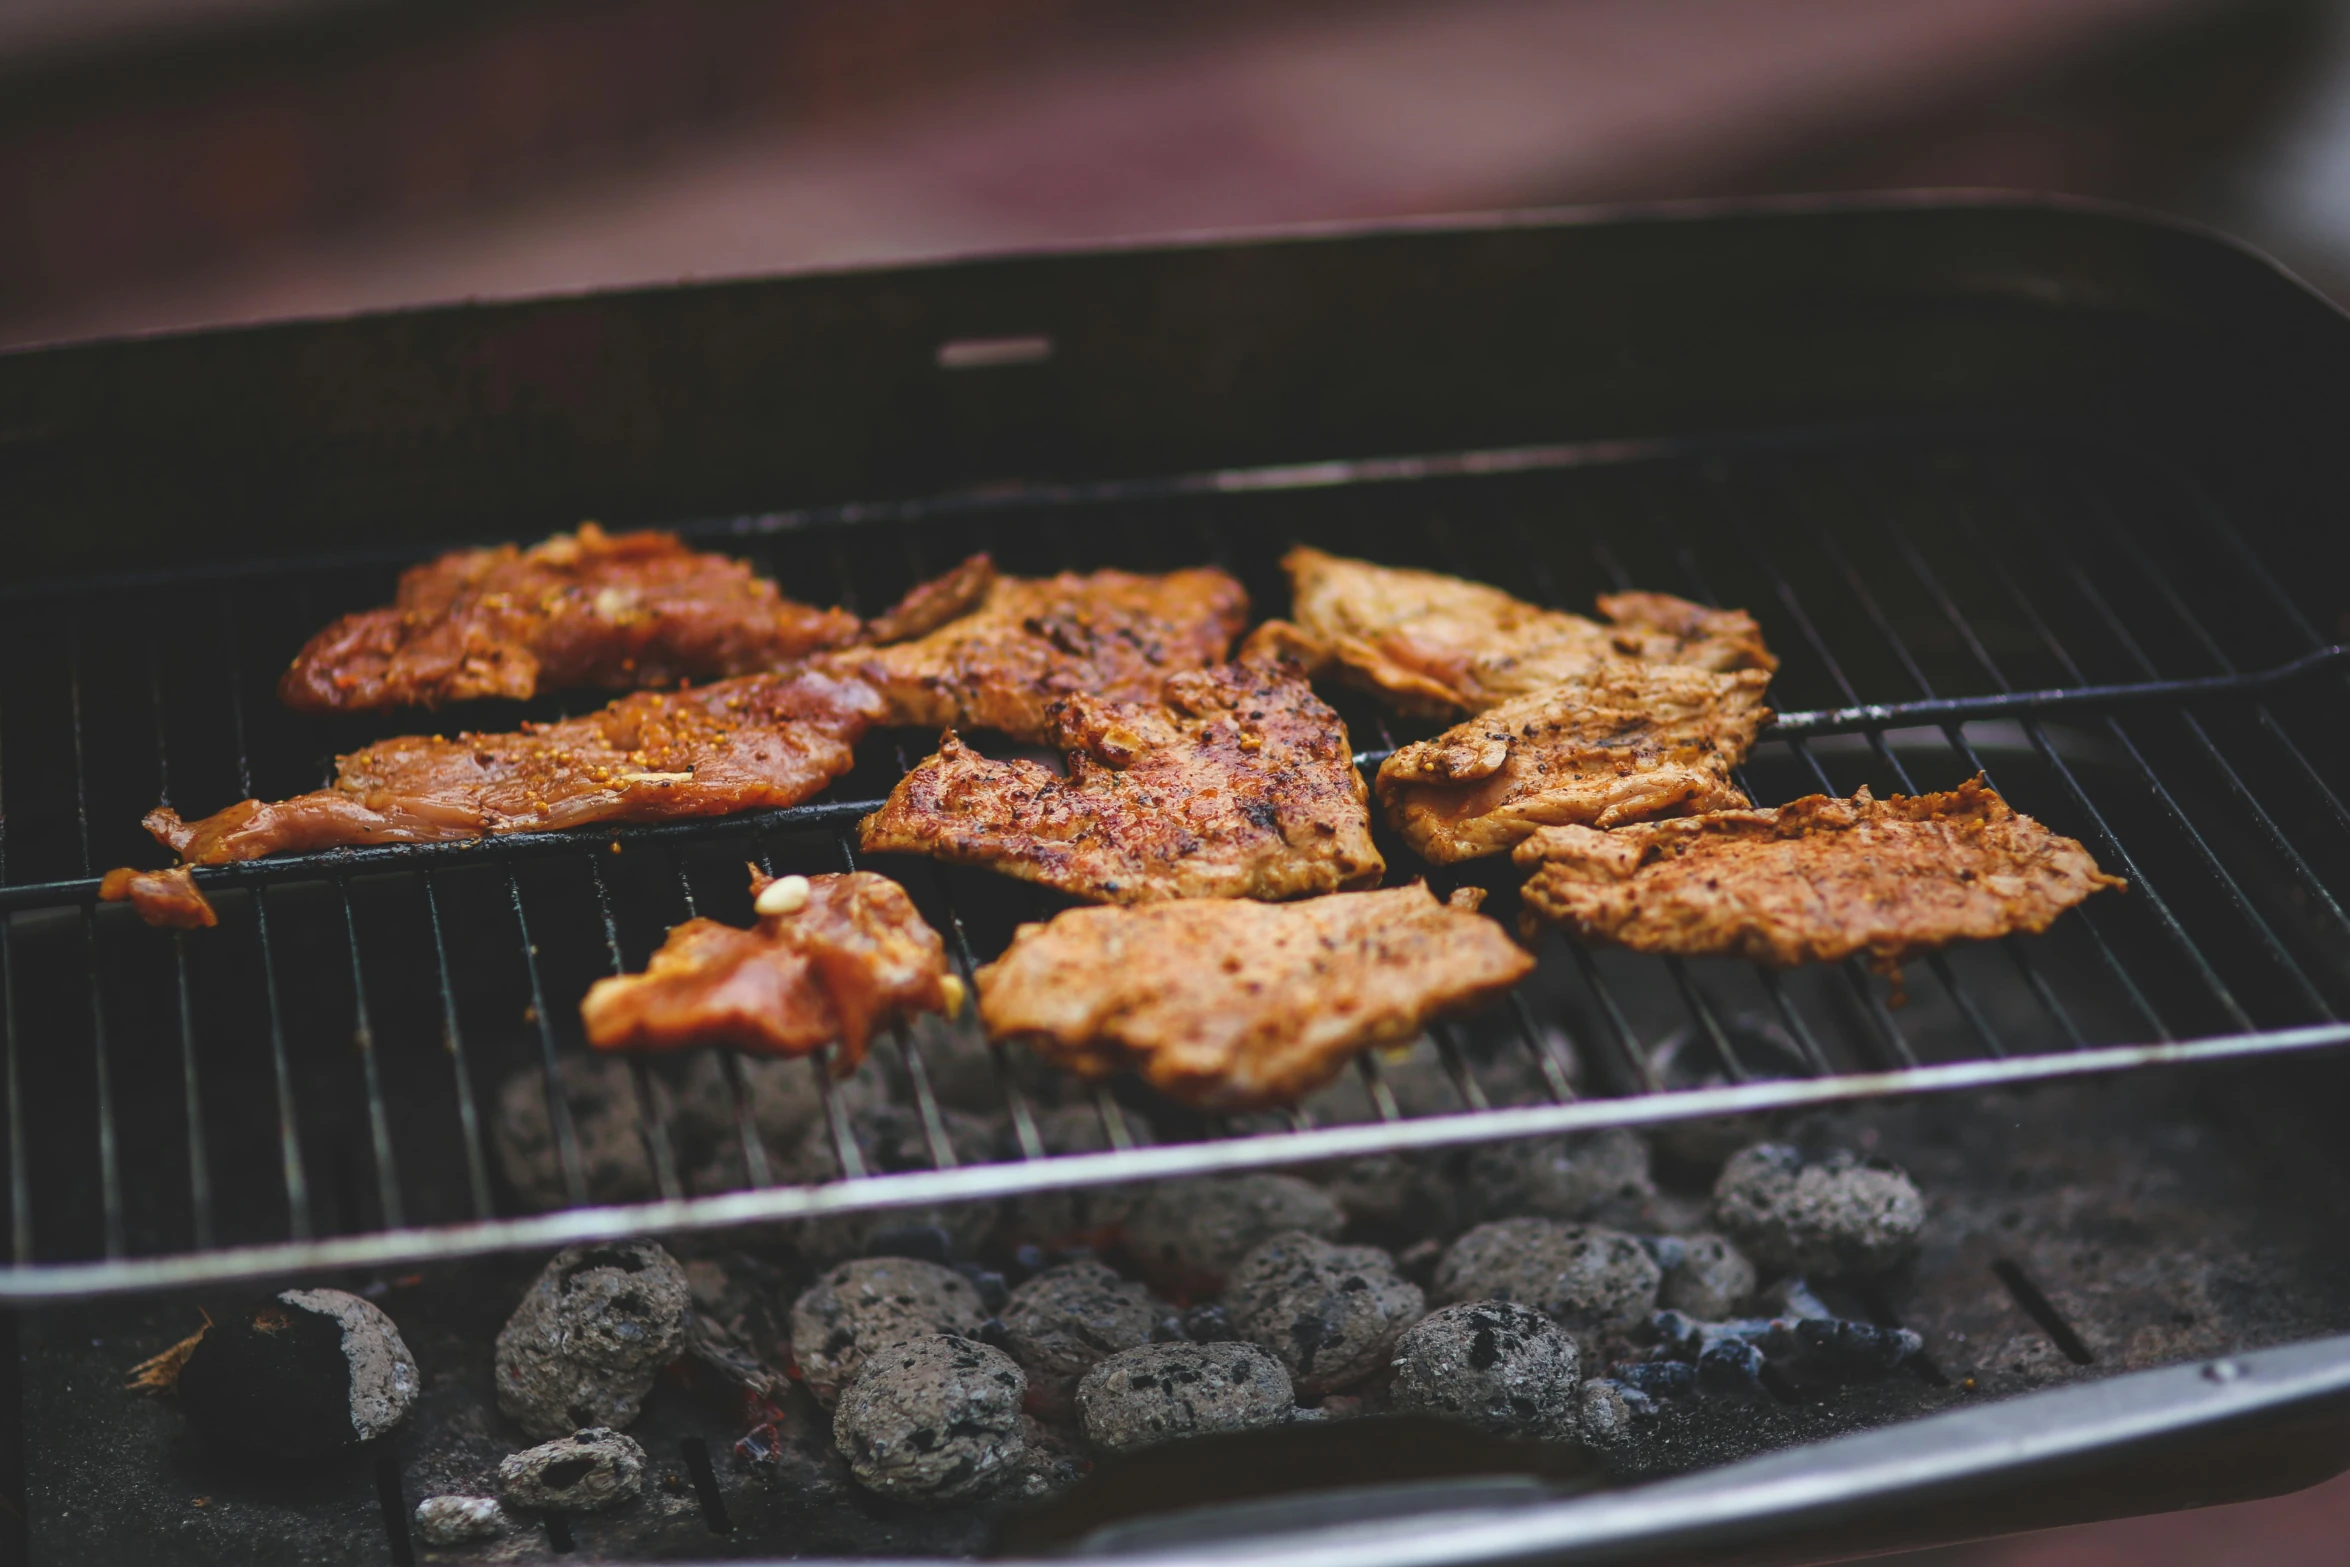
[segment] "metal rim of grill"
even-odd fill
[[[1786,663],[1771,692],[1782,712],[1741,779],[1758,804],[1868,781],[1913,793],[1986,771],[2015,806],[2083,839],[2132,889],[2072,912],[2047,936],[1937,954],[1910,965],[1910,1007],[1857,965],[1787,972],[1582,951],[1550,937],[1538,976],[1483,1022],[1430,1031],[1460,1109],[1407,1118],[1364,1057],[1367,1123],[1232,1129],[1139,1147],[1124,1119],[1145,1102],[1093,1089],[1109,1151],[1046,1156],[1024,1072],[992,1047],[1016,1158],[957,1166],[922,1051],[896,1041],[933,1169],[875,1171],[816,1062],[839,1181],[781,1185],[731,1053],[723,1058],[745,1189],[694,1194],[660,1115],[639,1120],[656,1200],[592,1205],[557,1065],[576,1040],[576,974],[638,967],[660,924],[718,903],[712,855],[807,871],[854,865],[852,825],[913,755],[870,756],[823,801],[784,812],[654,827],[284,856],[199,874],[223,903],[223,929],[186,936],[149,931],[93,897],[144,791],[199,809],[306,788],[290,758],[319,742],[266,700],[284,639],[385,594],[393,559],[354,557],[11,591],[17,658],[4,708],[9,814],[1,868],[12,1259],[0,1299],[60,1298],[1178,1176],[1913,1093],[1990,1087],[2345,1044],[2350,923],[2331,888],[2350,864],[2350,824],[2325,723],[2341,711],[2346,662],[2220,502],[2155,453],[2064,430],[1923,421],[1725,439],[1597,443],[1203,473],[1152,482],[1043,486],[717,522],[681,530],[706,546],[746,553],[799,597],[869,607],[967,547],[992,547],[1007,567],[1227,565],[1271,612],[1274,555],[1294,537],[1378,560],[1449,570],[1575,610],[1595,591],[1641,586],[1753,610]],[[487,1055],[539,1070],[571,1207],[519,1214],[496,1187]],[[973,877],[916,862],[880,866],[915,888],[967,979],[988,941],[964,912]],[[1658,1039],[1677,1030],[1710,1053],[1719,1085],[1663,1090],[1649,1064]],[[1761,1018],[1797,1046],[1809,1073],[1772,1078],[1740,1056],[1741,1018]],[[1545,1102],[1489,1105],[1480,1067],[1521,1051]],[[668,863],[675,901],[652,911],[613,880],[642,856]],[[1398,743],[1388,721],[1362,703],[1346,708],[1367,765]],[[126,600],[156,614],[144,643],[90,632]],[[482,1020],[489,993],[528,997],[522,1025]],[[639,1061],[639,1110],[660,1103]]]

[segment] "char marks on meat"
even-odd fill
[[[981,1016],[991,1037],[1022,1040],[1047,1060],[1094,1079],[1131,1066],[1160,1091],[1193,1105],[1229,1111],[1285,1103],[1326,1083],[1363,1049],[1412,1038],[1429,1020],[1504,991],[1530,971],[1534,960],[1494,922],[1473,912],[1474,894],[1447,905],[1416,885],[1275,904],[1229,899],[1187,899],[1138,906],[1076,909],[1019,929],[1003,957],[977,973]]]
[[[1505,851],[1542,826],[1571,824],[1607,828],[1655,817],[1746,807],[1749,803],[1730,781],[1769,714],[1762,701],[1769,674],[1753,669],[1722,673],[1681,665],[1610,658],[1544,691],[1503,702],[1435,738],[1398,749],[1379,769],[1375,788],[1390,821],[1416,852],[1432,863],[1449,863]]]
[[[2016,812],[1978,777],[1952,792],[1875,800],[1865,789],[1849,799],[1812,795],[1775,809],[1730,811],[1601,831],[1579,826],[1543,828],[1518,846],[1514,859],[1531,872],[1522,894],[1528,916],[1556,922],[1578,937],[1655,953],[1731,955],[1780,966],[1863,955],[1887,970],[1910,955],[1957,941],[2044,930],[2058,915],[2100,889],[2125,885],[2099,870],[2084,845]]]
[[[1247,600],[1240,583],[1217,569],[1188,569],[1154,576],[1108,571],[1033,579],[979,575],[969,563],[948,581],[958,603],[977,597],[976,606],[908,642],[825,655],[821,666],[854,676],[880,691],[890,704],[892,723],[930,728],[993,729],[1029,743],[1050,743],[1049,707],[1063,698],[1083,694],[1115,701],[1153,701],[1167,675],[1217,663],[1246,622]]]
[[[859,641],[861,622],[848,611],[793,603],[743,561],[689,550],[673,535],[654,531],[611,535],[588,523],[526,549],[511,545],[456,552],[404,572],[393,605],[345,616],[310,639],[279,683],[281,698],[296,711],[321,712],[436,705],[481,698],[527,699],[539,691],[569,688],[637,689],[772,670],[797,657]]]
[[[210,928],[218,924],[217,914],[196,884],[189,869],[185,865],[163,870],[144,871],[124,866],[107,872],[101,880],[98,897],[105,902],[129,902],[140,918],[149,926],[184,929]]]
[[[1333,666],[1347,680],[1377,692],[1401,712],[1438,717],[1481,710],[1567,681],[1605,659],[1631,658],[1718,671],[1776,668],[1755,622],[1741,610],[1715,610],[1667,595],[1633,592],[1600,596],[1597,605],[1609,624],[1527,603],[1493,587],[1437,573],[1383,566],[1299,546],[1282,559],[1293,585],[1292,621],[1270,621],[1251,636],[1251,648],[1285,652],[1316,672]]]
[[[193,823],[162,807],[145,818],[150,832],[192,864],[215,864],[338,846],[437,841],[607,823],[706,817],[799,804],[850,768],[855,743],[884,713],[879,696],[857,682],[806,671],[749,676],[678,691],[634,693],[584,717],[507,732],[390,738],[339,758],[335,786],[280,802],[246,800]]]
[[[1055,703],[1047,715],[1047,735],[1068,754],[1068,777],[1031,761],[988,761],[948,732],[938,753],[916,766],[860,828],[866,852],[908,852],[988,867],[1086,898],[1119,902],[1206,897],[1291,898],[1377,884],[1385,865],[1371,838],[1367,796],[1342,721],[1302,680],[1280,668],[1225,665],[1166,678],[1161,701],[1140,704],[1075,694]]]
[[[605,977],[590,988],[580,1008],[588,1039],[597,1049],[666,1050],[698,1045],[725,1045],[780,1056],[806,1055],[837,1039],[842,1046],[835,1068],[844,1075],[862,1059],[873,1032],[913,1013],[950,1011],[950,989],[944,945],[898,884],[877,874],[855,872],[798,878],[806,892],[747,930],[699,917],[674,927],[643,973]],[[754,870],[754,899],[777,882]]]

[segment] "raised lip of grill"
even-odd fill
[[[1316,1162],[1320,1160],[1925,1093],[1993,1088],[2156,1066],[2232,1059],[2350,1044],[2350,1024],[2329,1023],[2041,1054],[1791,1080],[1742,1081],[1719,1087],[1491,1110],[1136,1148],[1117,1135],[1114,1103],[1099,1095],[1115,1146],[1110,1152],[1045,1157],[1017,1088],[1003,1082],[1025,1158],[1017,1162],[954,1167],[925,1078],[914,1077],[935,1165],[931,1171],[869,1175],[844,1116],[825,1094],[833,1146],[847,1178],[817,1186],[769,1186],[755,1163],[752,1190],[632,1204],[580,1205],[525,1218],[487,1218],[424,1229],[391,1225],[370,1233],[312,1239],[289,1161],[288,1186],[297,1234],[283,1242],[141,1257],[123,1257],[119,1194],[108,1184],[108,1258],[85,1262],[32,1262],[22,1253],[27,1227],[19,1223],[19,1259],[0,1273],[0,1300],[50,1300],[251,1278],[297,1269],[410,1263],[635,1234],[708,1230],[760,1222]],[[1589,443],[1234,470],[1112,485],[1040,486],[884,508],[902,513],[1028,504],[1051,507],[1139,495],[1227,494],[1545,471],[1686,455],[1702,442]],[[2350,648],[2321,645],[2278,668],[2185,680],[2161,680],[1871,704],[1782,715],[1777,738],[1859,733],[1879,741],[1888,730],[2077,709],[2098,715],[2130,703],[2240,697],[2339,667]],[[339,884],[356,869],[417,868],[490,854],[500,860],[624,841],[672,839],[744,826],[842,826],[876,802],[848,800],[708,822],[528,835],[477,843],[382,847],[279,857],[199,873],[205,883],[253,886],[326,878]],[[0,912],[94,907],[95,878],[0,887]],[[761,519],[761,532],[866,520],[871,510],[847,507],[835,518]],[[72,597],[97,590],[80,584],[44,588],[36,597]],[[1696,1020],[1719,1032],[1708,1011],[1691,997]],[[557,1138],[569,1141],[568,1115],[558,1114]],[[1357,761],[1374,766],[1385,750],[1362,752]],[[746,1153],[760,1160],[757,1138],[745,1137]],[[374,1098],[379,1138],[389,1136]]]

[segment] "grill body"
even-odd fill
[[[2350,1328],[2350,1294],[2321,1236],[2344,1172],[2310,1105],[2340,1100],[2337,1067],[2306,1054],[2350,1039],[2350,755],[2336,629],[2350,586],[2333,537],[2350,324],[2257,259],[2211,237],[2072,206],[1893,202],[1487,221],[1042,257],[402,315],[30,352],[0,360],[0,458],[15,528],[0,641],[9,1266],[0,1295],[24,1301],[256,1280],[299,1268],[386,1269],[654,1228],[688,1229],[1644,1123],[2048,1084],[2039,1095],[1887,1109],[1874,1124],[1964,1220],[1887,1313],[1958,1344],[2037,1319],[1992,1392]],[[817,804],[723,823],[266,860],[208,877],[223,927],[176,938],[94,905],[96,872],[160,859],[136,822],[160,798],[191,814],[316,786],[333,753],[391,731],[379,720],[296,721],[270,694],[292,648],[334,613],[386,600],[399,565],[460,538],[525,536],[587,517],[662,524],[754,561],[798,597],[871,609],[975,547],[1014,571],[1223,563],[1273,612],[1290,542],[1467,574],[1567,608],[1631,585],[1752,609],[1785,661],[1772,699],[1790,718],[1749,764],[1754,796],[1947,788],[1978,771],[2133,883],[2036,937],[1913,963],[1898,988],[1857,968],[1768,972],[1548,947],[1511,1003],[1431,1036],[1445,1094],[1401,1104],[1373,1067],[1317,1116],[1233,1124],[1167,1116],[1144,1095],[1084,1094],[955,1032],[895,1042],[878,1065],[927,1116],[973,1092],[1004,1111],[1000,1158],[882,1157],[830,1119],[842,1182],[796,1186],[728,1073],[732,1139],[681,1125],[669,1066],[636,1074],[651,1187],[632,1205],[594,1203],[560,1064],[579,1051],[576,998],[691,912],[747,920],[742,862],[814,873],[852,863],[853,823],[930,737],[885,737]],[[876,861],[903,881],[968,966],[1053,900],[981,873]],[[79,1350],[80,1307],[17,1319],[37,1353],[26,1418],[95,1445],[122,1438],[72,1397],[108,1359]],[[539,1213],[501,1171],[493,1127],[515,1084],[536,1082],[570,1203]],[[1912,1413],[1957,1396],[1942,1378],[1765,1429],[1681,1464]],[[1055,1103],[1095,1108],[1109,1152],[1045,1158],[1038,1117]],[[160,1332],[179,1302],[145,1294],[103,1310],[117,1343]],[[1421,733],[1349,704],[1356,745],[1374,752]],[[431,1306],[459,1357],[469,1306]],[[498,728],[524,713],[483,709],[442,720]],[[2052,1165],[2028,1139],[2078,1143]]]

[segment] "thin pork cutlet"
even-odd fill
[[[1023,925],[1001,959],[977,972],[980,1014],[991,1038],[1020,1040],[1048,1061],[1095,1080],[1131,1068],[1168,1096],[1199,1107],[1230,1111],[1288,1103],[1325,1084],[1365,1048],[1411,1039],[1434,1017],[1474,1006],[1514,984],[1533,968],[1533,959],[1494,922],[1473,911],[1478,894],[1465,888],[1449,906],[1415,885],[1269,905],[1245,900],[1201,899],[1062,912],[1048,923]]]
[[[947,732],[938,753],[919,764],[860,826],[865,851],[917,853],[993,869],[1096,901],[1137,902],[1170,898],[1241,897],[1278,900],[1377,884],[1385,865],[1371,838],[1367,794],[1341,720],[1302,680],[1283,669],[1226,665],[1171,676],[1158,702],[1121,702],[1084,695],[1065,697],[1048,711],[1048,738],[1067,752],[1067,778],[1033,761],[988,761]]]
[[[1737,956],[1778,967],[1861,955],[1886,972],[1910,956],[1958,941],[2043,931],[2063,912],[2102,888],[2126,885],[2099,870],[2085,846],[2016,812],[1978,777],[1950,792],[1875,800],[1865,789],[1848,799],[1815,794],[1774,809],[1740,810],[1598,831],[1584,826],[1544,827],[1515,848],[1514,861],[1531,873],[1521,892],[1527,919],[1553,921],[1583,940],[1616,943],[1646,953]]]
[[[643,973],[606,977],[592,985],[580,1007],[588,1039],[598,1049],[659,1051],[704,1045],[725,1045],[765,1054],[800,1057],[837,1039],[842,1047],[834,1066],[842,1076],[856,1067],[876,1030],[917,1012],[958,1011],[962,984],[948,974],[944,945],[897,882],[866,872],[773,878],[753,870],[752,889],[760,919],[748,930],[697,917],[673,928]]]
[[[1504,852],[1542,826],[1573,824],[1605,828],[1655,817],[1746,807],[1750,802],[1730,781],[1769,716],[1762,697],[1770,675],[1758,669],[1719,673],[1688,666],[1611,658],[1545,691],[1504,702],[1431,739],[1400,748],[1381,766],[1374,787],[1389,820],[1414,850],[1431,863],[1449,863]]]
[[[586,524],[526,549],[512,545],[456,552],[404,572],[394,605],[347,615],[310,639],[280,681],[281,700],[300,712],[329,712],[437,705],[483,698],[527,699],[539,692],[569,688],[646,689],[770,670],[815,651],[853,644],[865,634],[861,621],[845,610],[796,604],[740,560],[690,550],[671,533],[641,532],[612,535]]]
[[[1484,709],[1561,684],[1604,660],[1628,658],[1720,671],[1776,668],[1755,621],[1741,610],[1716,610],[1668,595],[1639,592],[1602,595],[1596,603],[1611,624],[1527,603],[1493,587],[1438,573],[1383,566],[1300,546],[1282,558],[1292,583],[1292,617],[1261,626],[1251,637],[1252,649],[1285,652],[1315,672],[1334,667],[1348,681],[1375,691],[1400,712],[1435,718]]]
[[[888,700],[892,723],[929,728],[993,729],[1030,744],[1051,744],[1050,708],[1061,699],[1081,695],[1112,701],[1154,701],[1167,675],[1217,663],[1246,623],[1248,599],[1239,582],[1217,569],[1188,569],[1153,576],[1110,571],[1039,578],[992,577],[974,608],[919,637],[890,646],[827,654],[820,665],[868,683]]]
[[[149,814],[144,825],[188,864],[222,864],[284,852],[354,845],[438,841],[608,823],[706,817],[800,804],[850,768],[854,744],[886,711],[877,694],[855,682],[804,671],[744,677],[685,690],[631,694],[588,716],[506,732],[392,738],[339,758],[335,786],[280,802],[248,800],[191,823],[166,807]]]

